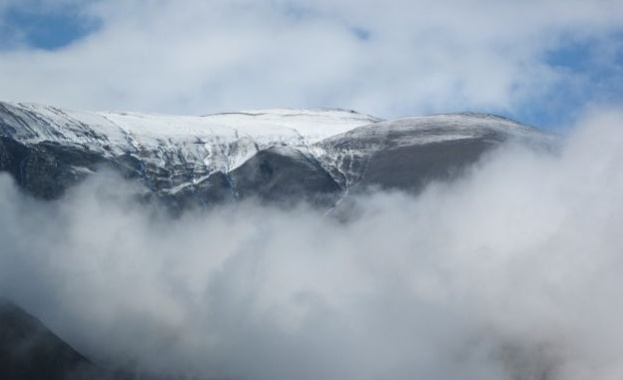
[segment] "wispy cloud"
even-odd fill
[[[575,41],[600,40],[610,51],[589,49],[591,71],[613,75],[617,84],[622,74],[613,68],[612,55],[621,55],[620,21],[623,17],[623,5],[618,1],[485,1],[339,1],[220,1],[67,1],[85,17],[99,20],[101,27],[57,51],[45,52],[22,49],[0,53],[1,98],[9,100],[33,101],[89,109],[132,109],[196,114],[236,109],[284,106],[297,107],[340,106],[388,117],[409,114],[471,110],[486,110],[527,117],[528,121],[559,122],[554,115],[568,113],[591,102],[603,102],[603,92],[609,102],[622,102],[620,87],[608,81],[596,83],[579,70],[568,70],[577,56],[563,57],[565,65],[553,64],[551,58]],[[570,106],[564,104],[571,91]],[[31,4],[51,4],[43,0]]]

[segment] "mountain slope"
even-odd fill
[[[0,297],[0,379],[5,380],[148,380],[177,380],[163,376],[121,369],[107,369],[93,363],[52,332],[39,320],[11,301]]]
[[[416,192],[431,180],[450,179],[492,147],[510,139],[537,144],[551,144],[555,138],[537,130],[503,118],[479,114],[461,114],[408,118],[386,121],[370,116],[342,110],[271,110],[221,114],[197,117],[105,112],[79,112],[32,104],[0,103],[0,170],[10,172],[21,187],[38,197],[49,199],[60,197],[65,190],[90,174],[103,168],[109,168],[143,183],[146,194],[153,195],[181,208],[230,202],[251,197],[270,202],[305,200],[320,205],[329,205],[351,190],[374,186]]]
[[[557,140],[554,136],[504,118],[486,114],[451,114],[420,117],[413,117],[381,122],[357,128],[342,134],[325,139],[320,145],[328,152],[327,158],[338,157],[331,170],[339,171],[333,175],[342,178],[347,187],[354,185],[358,187],[375,186],[417,192],[427,183],[433,180],[450,179],[466,167],[478,160],[483,153],[505,142],[512,140],[516,142],[550,147]]]
[[[95,374],[97,370],[88,360],[56,336],[35,318],[14,304],[4,299],[0,299],[0,364],[0,378],[4,380],[29,380],[42,379],[55,380],[67,379],[69,375],[79,378],[88,373]]]

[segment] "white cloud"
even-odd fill
[[[515,110],[526,101],[544,100],[558,82],[569,80],[567,76],[546,64],[544,55],[570,36],[604,36],[620,28],[623,6],[620,1],[497,1],[481,0],[459,1],[307,1],[223,1],[126,1],[82,2],[84,14],[102,20],[102,29],[63,49],[53,52],[25,50],[0,52],[1,99],[31,101],[90,109],[133,109],[196,114],[236,109],[284,106],[298,107],[337,106],[385,116],[467,109]],[[369,38],[361,39],[355,30],[365,30]]]

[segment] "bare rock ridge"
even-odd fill
[[[451,179],[491,148],[509,140],[545,145],[552,143],[556,137],[507,119],[485,114],[455,114],[385,120],[345,110],[286,110],[280,109],[220,114],[194,117],[115,112],[80,112],[39,105],[0,102],[0,170],[11,174],[22,189],[40,198],[53,199],[92,173],[107,167],[141,183],[147,196],[163,200],[181,209],[235,201],[251,197],[270,202],[292,202],[305,201],[322,206],[329,206],[344,195],[371,186],[417,192],[431,180]]]

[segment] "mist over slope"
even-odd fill
[[[92,176],[57,201],[45,202],[23,194],[9,175],[0,175],[0,294],[23,306],[89,359],[105,367],[121,367],[149,374],[237,379],[486,379],[614,379],[623,376],[621,319],[623,226],[623,113],[604,112],[587,117],[554,153],[515,144],[502,145],[484,156],[455,182],[431,182],[418,196],[398,190],[376,191],[354,197],[358,216],[345,221],[303,203],[290,208],[274,207],[249,200],[191,212],[173,220],[151,206],[135,202],[134,194],[141,188],[111,173]]]

